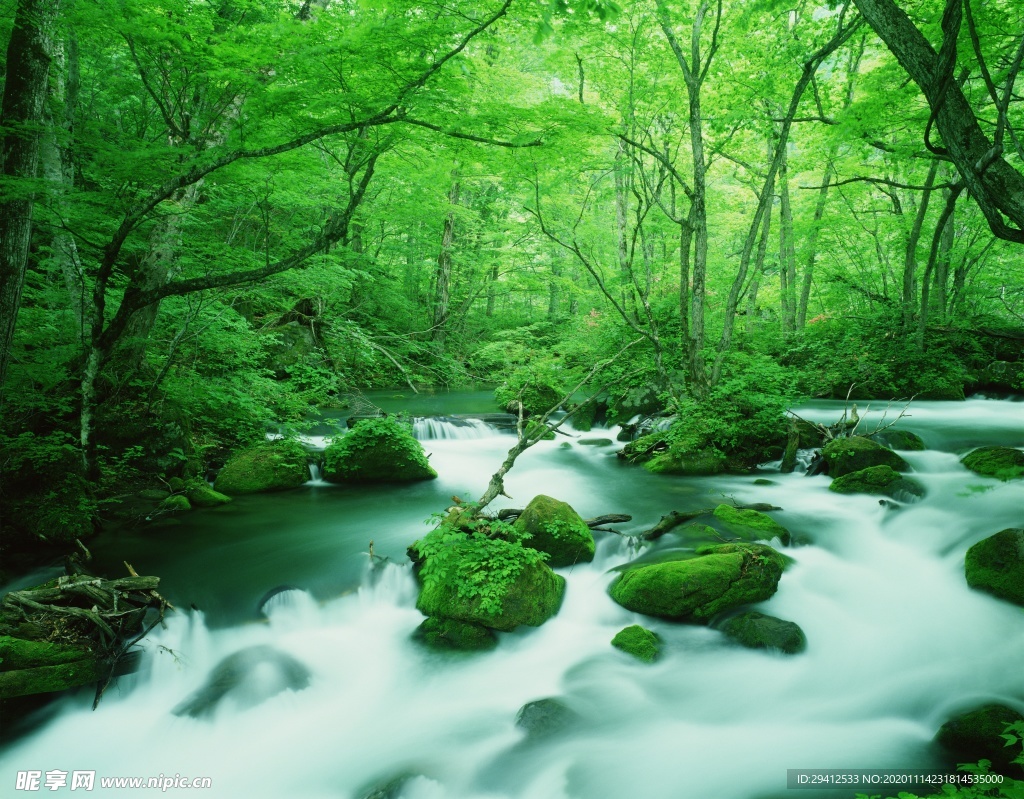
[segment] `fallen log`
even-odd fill
[[[644,540],[656,540],[676,527],[701,516],[713,514],[715,508],[711,507],[687,512],[671,511],[668,515],[662,516],[658,523],[641,535]],[[753,510],[762,512],[782,510],[782,508],[766,503],[754,503],[752,504],[736,504],[731,506],[740,510]]]

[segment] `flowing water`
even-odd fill
[[[928,491],[922,502],[886,507],[870,496],[840,496],[827,491],[829,478],[779,474],[769,463],[758,475],[703,478],[657,477],[618,461],[613,445],[581,445],[579,437],[543,442],[523,455],[505,482],[514,507],[543,492],[569,502],[584,516],[630,512],[633,521],[599,537],[595,562],[560,570],[568,582],[564,607],[543,627],[501,634],[498,649],[484,654],[441,654],[425,650],[409,638],[422,619],[404,547],[429,530],[423,521],[458,497],[476,499],[513,441],[508,435],[471,426],[472,438],[422,431],[439,480],[407,487],[351,488],[312,482],[290,493],[237,498],[231,505],[108,536],[95,550],[109,568],[127,558],[140,572],[162,575],[162,591],[182,609],[146,640],[141,672],[117,682],[93,713],[87,692],[61,698],[35,729],[0,754],[0,785],[11,786],[20,770],[96,771],[98,796],[147,795],[147,790],[99,790],[100,777],[211,777],[210,797],[356,799],[397,777],[391,799],[671,799],[749,799],[786,796],[786,769],[939,767],[931,738],[948,715],[992,700],[1024,709],[1024,611],[967,587],[962,571],[967,547],[1005,527],[1024,526],[1024,481],[1004,483],[967,473],[957,458],[973,447],[994,442],[1024,448],[1024,402],[973,399],[963,403],[916,403],[898,426],[922,435],[930,450],[902,453]],[[800,623],[809,641],[806,652],[793,657],[739,648],[713,629],[645,618],[621,608],[606,595],[612,568],[636,557],[635,535],[669,511],[712,506],[723,497],[782,506],[774,516],[794,533],[790,566],[764,612]],[[308,668],[308,688],[283,691],[281,671],[271,659],[253,666],[247,679],[205,718],[173,715],[223,658],[251,647],[272,647]],[[513,722],[521,705],[545,697],[558,697],[584,719],[571,731],[530,742]],[[608,645],[615,632],[635,622],[656,630],[667,644],[660,662],[646,666]],[[796,409],[805,418],[833,421],[842,405],[823,402]],[[279,585],[295,586],[264,603],[265,622],[255,613],[265,592]],[[370,567],[369,541],[387,561]],[[682,540],[670,533],[656,547],[679,547]],[[441,413],[463,410],[454,399]],[[614,430],[581,435],[614,438]]]

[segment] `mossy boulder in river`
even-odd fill
[[[796,623],[759,613],[753,610],[733,617],[725,621],[720,627],[723,633],[745,647],[756,648],[775,649],[787,654],[795,654],[806,648],[806,639],[804,633]]]
[[[492,630],[481,625],[447,618],[427,617],[416,630],[413,636],[433,649],[471,651],[491,650],[497,646],[497,637]]]
[[[922,451],[926,449],[924,442],[917,434],[907,431],[890,428],[870,435],[869,438],[877,443],[894,450],[917,451]]]
[[[1008,447],[998,446],[989,446],[978,448],[963,458],[961,462],[966,468],[982,476],[992,477],[1005,481],[1024,477],[1024,451]]]
[[[191,510],[192,506],[187,497],[183,495],[170,495],[157,506],[157,511],[164,513],[171,513]]]
[[[646,565],[628,569],[611,584],[609,591],[612,598],[619,604],[634,612],[677,620],[705,622],[718,613],[770,598],[775,592],[785,564],[784,557],[770,546],[757,544],[732,543],[698,548],[694,558]]]
[[[578,562],[591,562],[594,556],[595,545],[592,533],[577,512],[566,503],[545,495],[537,495],[527,506],[515,522],[514,527],[523,537],[523,545],[549,555],[548,565],[554,568],[573,565]]]
[[[941,726],[934,740],[956,757],[958,762],[988,759],[998,771],[1020,779],[1024,774],[1024,767],[1011,761],[1019,748],[1007,747],[1004,737],[1007,725],[1024,722],[1024,715],[1007,706],[991,704],[954,717]]]
[[[653,632],[639,625],[632,625],[625,628],[615,635],[611,641],[611,645],[644,662],[654,662],[659,656],[662,643],[660,636]]]
[[[883,495],[898,499],[923,497],[925,488],[917,481],[902,475],[886,465],[879,465],[842,475],[833,480],[829,487],[831,491],[844,494],[862,493]]]
[[[430,465],[421,445],[412,435],[411,427],[392,417],[362,419],[343,437],[326,448],[324,455],[323,479],[332,482],[410,482],[437,478],[437,473]]]
[[[188,491],[186,497],[193,507],[214,507],[232,502],[230,497],[215,490],[204,484],[193,488]]]
[[[218,474],[214,486],[215,491],[231,496],[291,489],[300,486],[309,479],[308,456],[301,444],[293,440],[282,439],[264,442],[240,451],[231,457]]]
[[[105,675],[106,670],[93,653],[86,648],[47,642],[26,640],[5,635],[0,637],[0,699],[60,691],[95,682]]]
[[[739,509],[729,505],[721,504],[715,508],[713,515],[727,530],[748,540],[770,540],[777,537],[783,544],[789,544],[791,536],[789,531],[769,516],[759,511]]]
[[[967,551],[965,559],[965,570],[967,582],[971,587],[985,591],[1005,600],[1024,606],[1024,528],[1009,528],[977,543]]]
[[[833,478],[874,466],[886,465],[897,471],[907,470],[910,466],[899,455],[866,437],[855,436],[835,439],[829,442],[822,450],[822,455],[828,466],[828,472]]]

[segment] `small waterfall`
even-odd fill
[[[448,417],[416,417],[413,422],[413,434],[416,439],[421,440],[453,439],[462,440],[488,438],[499,434],[499,430],[480,419],[474,418]]]

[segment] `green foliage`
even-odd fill
[[[413,438],[411,426],[395,417],[383,417],[360,420],[349,432],[329,445],[324,454],[323,478],[331,482],[358,481],[404,482],[437,478],[437,473],[430,465],[420,443]]]
[[[514,413],[518,411],[518,403],[522,403],[524,414],[529,415],[543,414],[556,406],[565,394],[563,382],[565,378],[560,362],[549,359],[534,361],[510,374],[505,382],[495,390],[495,398],[500,406]]]

